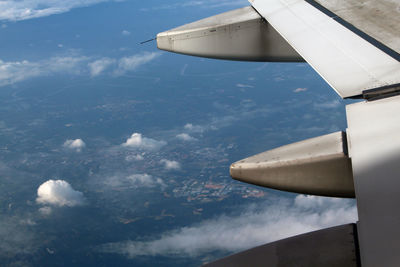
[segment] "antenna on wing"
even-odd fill
[[[140,43],[141,45],[158,39],[156,38],[158,37],[154,38],[141,42]]]

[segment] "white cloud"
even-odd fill
[[[9,62],[5,62],[0,59],[0,86],[3,86],[16,83],[30,78],[41,76],[45,76],[54,74],[59,73],[80,74],[83,69],[79,65],[87,59],[87,57],[79,56],[68,56],[66,57],[53,57],[49,59],[36,62],[32,62],[25,60],[21,61]]]
[[[254,88],[254,86],[245,84],[237,83],[239,84],[236,84],[237,87],[242,88]]]
[[[205,131],[205,127],[200,125],[194,125],[190,123],[187,123],[184,127],[185,130],[195,133],[201,133]]]
[[[67,12],[74,8],[84,7],[107,1],[108,0],[70,0],[66,1],[58,0],[21,0],[17,1],[13,0],[4,0],[0,2],[0,20],[7,20],[14,21],[30,19],[42,17]]]
[[[139,67],[149,62],[160,55],[160,53],[143,53],[128,57],[124,57],[120,59],[106,58],[95,59],[84,56],[77,55],[63,56],[59,56],[39,61],[34,62],[26,60],[5,62],[0,59],[0,86],[4,86],[12,84],[36,77],[60,74],[85,75],[89,74],[93,77],[101,74],[109,68],[113,67],[109,74],[120,75],[124,74],[129,71],[134,71]]]
[[[82,139],[77,139],[73,140],[66,140],[63,145],[66,148],[73,150],[77,152],[81,152],[82,150],[86,145]]]
[[[151,188],[154,187],[160,186],[163,188],[166,186],[162,179],[153,177],[153,176],[146,174],[134,174],[127,177],[128,182],[138,188],[143,187]]]
[[[176,134],[176,138],[177,138],[184,141],[196,141],[197,139],[193,137],[186,133],[182,133],[177,135]]]
[[[293,90],[293,92],[297,93],[304,92],[308,90],[308,88],[295,88],[297,89]]]
[[[119,190],[123,189],[127,189],[134,188],[132,189],[145,188],[152,188],[159,187],[162,189],[166,188],[166,185],[162,179],[145,173],[140,174],[135,174],[129,175],[119,174],[112,176],[108,177],[104,180],[104,184],[105,184],[107,188],[118,188]]]
[[[88,63],[89,70],[92,77],[100,75],[100,74],[113,64],[115,64],[116,60],[115,59],[107,58],[102,58],[100,59],[90,63]]]
[[[133,133],[130,138],[128,138],[126,142],[121,145],[125,147],[136,148],[146,150],[156,150],[167,144],[165,141],[161,141],[155,140],[150,138],[142,137],[142,134],[138,133]]]
[[[129,31],[125,30],[123,30],[122,33],[122,35],[127,36],[129,36],[131,33]]]
[[[339,100],[335,99],[336,100],[329,101],[322,103],[314,104],[314,107],[318,108],[329,109],[335,108],[339,107],[341,103],[340,102]]]
[[[299,196],[293,200],[280,198],[259,207],[247,206],[241,214],[234,216],[222,215],[216,219],[208,220],[192,226],[166,232],[159,238],[147,241],[129,241],[105,244],[99,249],[103,252],[123,254],[131,258],[143,256],[196,256],[218,250],[223,251],[235,252],[291,236],[323,228],[357,221],[357,213],[354,201],[350,200],[315,197]]]
[[[136,155],[127,155],[125,158],[125,160],[129,162],[132,161],[140,161],[144,159],[144,157],[143,156],[139,154],[134,154]]]
[[[151,52],[146,52],[144,53],[135,55],[127,57],[124,57],[119,60],[117,69],[114,72],[115,75],[120,76],[118,75],[123,75],[127,72],[136,70],[138,67],[151,61],[156,58],[160,56],[162,54],[159,52],[155,52],[149,53]]]
[[[172,161],[165,159],[163,159],[159,162],[163,164],[164,164],[165,169],[170,170],[179,170],[181,167],[180,163],[176,161]]]
[[[57,206],[66,206],[71,207],[81,205],[84,203],[84,198],[82,193],[73,189],[69,183],[63,180],[49,180],[38,187],[37,194],[38,196],[36,200],[37,203],[46,205],[47,204]],[[40,211],[43,213],[44,210]]]

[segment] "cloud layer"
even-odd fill
[[[195,256],[214,251],[224,251],[235,252],[291,236],[327,227],[357,221],[357,212],[353,201],[349,200],[317,197],[300,195],[293,200],[279,198],[265,205],[260,209],[253,206],[246,207],[239,216],[228,216],[224,215],[212,220],[208,220],[196,225],[182,228],[164,233],[160,238],[147,241],[129,241],[107,244],[101,247],[102,252],[123,254],[131,258],[142,256]]]
[[[65,206],[72,207],[84,204],[84,198],[82,193],[73,189],[69,183],[63,180],[49,180],[39,186],[37,192],[38,198],[37,196],[36,202],[40,204],[47,204],[57,206]]]

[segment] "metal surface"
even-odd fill
[[[245,159],[232,164],[230,168],[231,176],[235,179],[245,182],[281,190],[308,194],[339,197],[354,197],[354,187],[353,183],[351,162],[346,153],[347,142],[343,132],[338,132],[306,140],[274,149]]]
[[[400,54],[400,1],[392,0],[378,0],[380,1],[372,0],[313,0],[331,11],[340,17],[353,25],[370,36],[394,50]]]
[[[363,102],[347,106],[349,151],[352,161],[359,220],[358,228],[362,267],[379,266],[399,266],[400,258],[398,251],[400,247],[400,214],[399,210],[400,194],[400,95],[370,102]]]
[[[291,267],[295,266],[300,267],[335,267],[354,267],[358,266],[356,238],[354,233],[356,228],[354,224],[349,224],[321,230],[285,239],[251,249],[222,259],[205,265],[207,267],[262,267],[269,266],[273,267],[277,266],[282,267]]]
[[[337,92],[341,96],[345,98],[360,95],[366,90],[393,84],[400,82],[400,63],[395,59],[351,31],[304,0],[249,0],[253,6],[294,48]]]
[[[218,15],[192,23],[161,33],[157,34],[157,42],[158,48],[163,50],[196,56],[223,59],[253,61],[279,61],[283,62],[304,61],[298,54],[268,23],[264,21],[252,7],[245,7]]]

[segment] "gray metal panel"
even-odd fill
[[[400,53],[400,1],[392,0],[378,0],[380,1],[372,0],[313,0],[315,1],[340,17],[362,31],[399,53]]]
[[[245,182],[276,189],[294,192],[317,195],[340,197],[354,197],[354,187],[352,173],[351,161],[347,156],[347,142],[343,131],[334,133],[310,139],[273,149],[245,159],[232,164],[230,170],[231,176],[235,179]]]
[[[205,265],[205,267],[249,267],[268,266],[291,267],[295,266],[300,267],[335,267],[345,267],[358,266],[356,239],[354,232],[356,228],[354,224],[349,224],[321,230],[285,239],[257,247],[222,259]]]
[[[368,102],[363,102],[347,106],[349,152],[352,160],[354,181],[357,201],[359,222],[358,227],[362,267],[383,266],[387,267],[400,265],[400,214],[399,209],[400,195],[400,96],[399,96]]]
[[[227,12],[198,21],[161,33],[157,34],[157,44],[159,49],[168,51],[196,56],[223,59],[253,61],[279,61],[283,62],[304,61],[302,58],[267,22],[263,21],[259,14],[251,7],[247,7]]]

